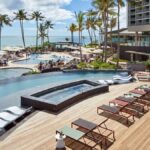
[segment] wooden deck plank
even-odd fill
[[[140,85],[145,84],[144,82],[138,82],[129,84],[110,86],[110,92],[92,97],[85,100],[70,107],[57,115],[52,114],[47,112],[37,111],[18,124],[17,126],[13,128],[0,138],[0,149],[5,150],[13,150],[11,149],[18,150],[54,150],[56,145],[55,136],[55,131],[60,128],[66,125],[70,126],[71,122],[79,118],[83,118],[96,123],[99,123],[106,118],[98,115],[97,116],[96,109],[98,105],[104,104],[108,104],[108,101],[113,99],[131,90]],[[109,120],[108,127],[115,130],[116,136],[117,141],[109,149],[115,150],[119,149],[124,150],[132,149],[132,150],[140,148],[147,148],[150,144],[150,126],[150,118],[147,116],[150,116],[150,113],[146,113],[142,118],[136,120],[133,126],[128,127],[118,122],[113,120]],[[144,134],[144,140],[141,140],[137,145],[137,141],[141,139]],[[139,129],[143,129],[141,133]],[[137,135],[141,135],[138,138]],[[146,131],[149,130],[149,132]]]

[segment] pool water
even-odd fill
[[[14,64],[30,64],[34,65],[35,64],[40,64],[38,63],[43,62],[44,63],[49,61],[50,60],[54,62],[59,61],[57,60],[65,61],[67,63],[73,59],[74,58],[67,56],[69,57],[65,56],[58,56],[50,54],[31,54],[28,59],[14,62]],[[46,56],[47,58],[45,60],[41,57]]]
[[[21,78],[17,78],[13,80],[9,80],[4,82],[0,82],[0,96],[1,98],[8,95],[17,93],[18,92],[23,90],[27,90],[31,88],[34,88],[42,86],[50,85],[50,84],[54,85],[63,84],[69,82],[70,82],[78,80],[88,80],[95,81],[103,79],[112,79],[113,76],[118,74],[117,72],[113,72],[93,71],[83,72],[82,71],[80,72],[65,73],[61,72],[53,73],[49,73],[38,75],[34,75],[28,76]]]
[[[11,69],[0,69],[0,80],[11,78],[13,78],[21,76],[22,74],[30,71],[30,69],[19,68],[13,69],[15,68]]]
[[[90,89],[94,87],[93,86],[88,84],[82,84],[74,86],[67,88],[66,88],[50,93],[46,94],[42,96],[39,97],[43,99],[44,99],[45,102],[49,102],[55,104],[57,104],[64,101],[68,98],[72,97],[79,94],[80,93],[81,93]]]

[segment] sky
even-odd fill
[[[76,23],[74,12],[84,11],[82,12],[84,12],[92,8],[91,3],[92,0],[0,0],[0,14],[7,14],[13,18],[14,16],[14,12],[17,12],[18,9],[25,9],[29,14],[36,10],[40,10],[44,16],[48,19],[52,20],[54,24],[54,29],[50,29],[50,36],[68,36],[71,34],[68,30],[69,25],[72,23]],[[2,31],[2,35],[5,36],[19,36],[21,35],[19,22],[17,20],[13,22],[12,27],[8,27],[4,26]],[[25,33],[26,36],[35,36],[36,32],[35,34],[36,28],[35,21],[25,21],[24,25]],[[121,27],[126,27],[127,21],[127,17],[126,7],[125,7],[121,9],[121,18],[120,16]],[[83,32],[84,36],[88,35],[89,34],[85,31]]]

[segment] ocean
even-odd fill
[[[22,40],[21,36],[3,36],[2,39],[2,50],[4,47],[11,46],[23,46]],[[66,38],[69,38],[69,41],[71,41],[71,37],[69,36],[50,36],[50,42],[64,42]],[[35,45],[36,37],[34,36],[27,36],[25,37],[26,45],[27,46],[33,46]],[[86,44],[90,42],[88,41],[90,41],[88,36],[86,36],[85,38],[84,36],[83,44]],[[78,42],[78,36],[75,36],[74,38],[74,42]],[[39,38],[39,40],[39,45],[41,42]]]

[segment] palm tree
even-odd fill
[[[36,35],[36,51],[38,48],[38,37],[39,25],[39,21],[42,21],[44,18],[45,17],[41,15],[43,14],[39,11],[34,11],[31,16],[32,18],[30,19],[35,19],[36,23],[37,32]]]
[[[117,68],[119,65],[120,51],[120,8],[125,6],[124,0],[116,0],[118,9],[117,15],[118,17],[118,39],[117,52]]]
[[[11,26],[11,21],[9,17],[7,16],[9,15],[1,15],[0,13],[0,51],[1,49],[1,38],[2,34],[1,36],[2,32],[2,28],[4,25]]]
[[[72,23],[69,28],[69,29],[71,33],[71,39],[73,46],[74,44],[74,32],[78,31],[77,30],[77,28],[76,24]]]
[[[96,14],[97,16],[97,13],[91,9],[89,10],[88,10],[86,14],[87,16],[87,18],[85,22],[86,28],[88,31],[89,37],[91,44],[93,43],[92,30],[93,30],[96,28],[93,29],[93,28],[95,25],[95,19],[94,21]]]
[[[81,11],[78,13],[75,12],[75,14],[76,20],[78,24],[78,29],[77,27],[79,34],[79,39],[80,53],[80,59],[82,62],[82,49],[81,51],[82,38],[81,39],[82,35],[83,28],[84,22],[84,13]]]
[[[91,30],[92,26],[92,23],[93,25],[91,17],[87,17],[86,22],[85,21],[86,28],[88,32],[91,45],[93,42]]]
[[[41,38],[41,45],[44,49],[44,43],[46,37],[47,39],[48,34],[47,36],[46,29],[48,28],[46,28],[44,23],[41,23],[39,27],[39,33],[38,37]]]
[[[92,24],[91,29],[92,27],[93,34],[95,41],[95,45],[97,41],[96,34],[96,29],[97,31],[96,24],[96,17],[92,17],[91,20]]]
[[[47,32],[48,44],[50,42],[49,37],[49,29],[53,29],[54,24],[52,24],[52,21],[48,20],[45,22],[45,27],[47,28]]]
[[[103,24],[105,32],[104,30],[104,32],[105,36],[104,34],[104,51],[103,58],[106,63],[107,58],[106,53],[107,48],[107,44],[108,28],[108,21],[109,15],[113,13],[114,11],[112,10],[114,6],[114,0],[92,0],[92,4],[95,8],[97,12],[98,16],[98,18],[102,18],[104,24]]]
[[[110,37],[111,45],[111,49],[113,47],[112,44],[112,30],[115,26],[116,28],[117,22],[117,18],[115,18],[112,16],[110,20],[110,25],[109,23],[110,31]]]
[[[19,10],[17,10],[19,11],[13,14],[17,15],[15,17],[15,19],[20,21],[20,24],[22,36],[23,43],[24,49],[26,46],[25,42],[24,29],[24,20],[28,20],[27,16],[27,12],[24,11],[26,10],[21,9]]]
[[[99,47],[101,47],[102,33],[103,32],[102,25],[103,24],[102,19],[98,18],[95,23],[98,28],[99,32]]]

